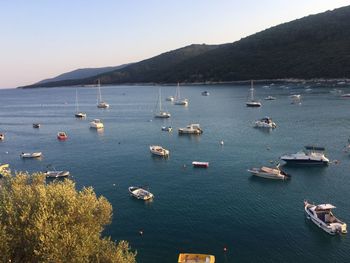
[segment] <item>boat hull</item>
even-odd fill
[[[251,102],[247,102],[246,105],[248,107],[261,107],[261,103]]]
[[[285,161],[287,165],[293,165],[300,166],[298,165],[317,166],[326,166],[330,163],[328,161],[320,160],[304,159],[306,160],[297,159],[293,159],[281,158],[281,160]]]

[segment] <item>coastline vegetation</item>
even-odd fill
[[[80,190],[76,190],[74,182],[70,180],[47,182],[44,175],[39,173],[30,174],[18,171],[14,177],[6,173],[1,180],[0,191],[0,262],[7,262],[97,262],[136,263],[136,252],[133,252],[126,241],[113,242],[110,237],[102,237],[102,233],[106,225],[110,224],[112,216],[112,206],[104,196],[97,197],[91,187]]]

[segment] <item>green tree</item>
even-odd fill
[[[127,242],[123,240],[117,244],[110,239],[101,237],[104,226],[111,222],[112,212],[112,207],[105,197],[97,197],[92,188],[84,188],[80,191],[76,190],[74,182],[70,180],[59,181],[47,184],[43,174],[30,174],[20,172],[16,176],[6,175],[1,179],[0,190],[0,262],[51,262],[57,263],[70,262],[74,263],[85,262],[101,262],[134,263],[136,254],[131,251]]]

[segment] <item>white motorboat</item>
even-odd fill
[[[128,189],[130,194],[136,198],[138,199],[145,200],[145,201],[148,200],[152,199],[155,196],[150,192],[141,187],[131,186]]]
[[[311,220],[314,224],[322,229],[329,234],[333,235],[340,234],[346,234],[347,232],[347,224],[343,222],[333,215],[332,210],[332,209],[337,208],[331,204],[323,204],[315,205],[311,204],[306,201],[304,201],[304,207],[305,213],[307,218]]]
[[[264,178],[270,179],[274,179],[285,180],[290,178],[290,175],[281,170],[280,169],[278,164],[277,166],[273,168],[262,166],[264,167],[258,168],[254,168],[248,169],[248,173],[249,171],[252,175]]]
[[[276,97],[270,96],[268,96],[263,99],[267,100],[276,100]]]
[[[161,93],[161,89],[159,87],[159,93],[157,102],[156,107],[159,106],[159,108],[154,117],[157,118],[167,118],[171,117],[171,114],[168,112],[163,110],[162,107]]]
[[[211,94],[207,91],[203,91],[201,94],[203,95],[201,96],[209,96]]]
[[[174,105],[177,105],[188,106],[188,99],[182,99],[180,93],[180,86],[178,82],[177,86],[176,93],[174,100]]]
[[[191,124],[189,125],[184,128],[179,128],[178,130],[179,134],[194,134],[198,135],[203,133],[203,130],[201,129],[199,124]]]
[[[6,140],[5,139],[5,134],[1,133],[0,134],[0,141]]]
[[[253,81],[251,81],[250,96],[250,97],[246,103],[246,106],[249,107],[261,107],[261,102],[260,102],[256,100],[255,100],[254,96],[254,92]]]
[[[86,118],[87,116],[87,114],[83,112],[80,112],[79,109],[78,96],[78,92],[76,88],[76,100],[75,104],[76,106],[76,110],[75,117],[78,118]]]
[[[22,157],[20,158],[38,158],[42,156],[42,152],[40,152],[26,153],[22,152],[20,156]]]
[[[259,128],[275,128],[277,127],[276,123],[272,121],[272,119],[268,117],[265,117],[259,120],[255,121],[254,126],[254,127]]]
[[[55,170],[51,171],[45,171],[44,174],[47,178],[59,178],[66,177],[70,175],[70,172],[68,171],[58,171]]]
[[[105,128],[104,127],[104,125],[100,119],[95,119],[91,122],[90,123],[90,128],[101,129]]]
[[[299,152],[294,154],[287,154],[280,157],[280,158],[288,164],[303,165],[328,165],[329,161],[329,160],[325,155],[325,148],[323,147],[311,146],[305,146],[305,150]]]
[[[160,146],[156,145],[152,145],[148,148],[150,148],[150,152],[155,155],[160,156],[166,157],[169,156],[170,153],[169,150],[166,149]]]
[[[98,89],[97,100],[97,107],[99,108],[103,108],[105,109],[110,107],[110,105],[106,102],[102,100],[100,84],[100,79],[98,79],[98,83],[97,85]]]
[[[33,128],[40,128],[41,124],[39,123],[33,123]]]
[[[341,97],[349,98],[350,97],[350,93],[345,93],[347,94],[342,94]]]

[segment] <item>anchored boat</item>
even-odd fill
[[[154,155],[166,157],[169,156],[170,153],[169,150],[166,149],[160,146],[156,145],[152,145],[148,148],[150,148],[150,152]]]
[[[193,167],[204,168],[208,168],[209,166],[209,162],[205,162],[193,161],[192,163]]]
[[[337,208],[331,204],[323,204],[315,205],[311,204],[306,201],[304,201],[304,206],[306,217],[312,221],[313,223],[322,229],[326,232],[332,235],[341,234],[346,234],[347,232],[347,224],[343,222],[333,215],[332,210],[332,209]]]
[[[20,156],[22,158],[38,158],[42,156],[42,152],[40,152],[26,153],[22,152]]]
[[[276,123],[272,121],[272,119],[268,117],[265,117],[259,120],[255,121],[254,127],[259,128],[272,128],[272,129],[277,127]]]
[[[145,200],[145,201],[148,200],[152,199],[155,196],[150,192],[141,187],[131,186],[128,189],[130,194],[136,198],[138,199]]]
[[[178,263],[215,263],[215,256],[206,254],[198,254],[184,253],[180,253],[178,259]]]
[[[58,171],[55,170],[51,171],[45,171],[44,173],[47,178],[59,178],[66,177],[70,175],[70,172],[68,171]]]
[[[249,107],[261,107],[261,102],[256,100],[255,100],[254,96],[254,92],[253,81],[251,81],[250,96],[250,97],[246,103],[246,106]]]
[[[64,132],[58,132],[57,137],[58,140],[64,140],[68,139],[68,137],[66,133]]]
[[[104,127],[104,125],[100,119],[95,119],[91,122],[90,123],[90,128],[99,129],[103,129]]]
[[[325,155],[325,149],[324,147],[312,146],[305,146],[305,150],[294,154],[289,154],[281,156],[280,159],[284,161],[288,164],[303,165],[327,165],[329,164],[329,160]]]
[[[203,133],[203,130],[201,129],[199,124],[191,124],[189,125],[184,128],[179,128],[178,130],[179,134],[194,134],[198,135]]]
[[[290,178],[290,175],[279,169],[279,165],[275,166],[277,167],[272,168],[263,166],[260,168],[254,168],[248,169],[248,173],[249,171],[252,175],[264,178],[270,179],[274,179],[285,180]]]

